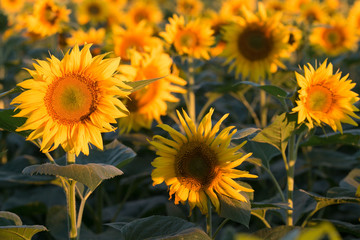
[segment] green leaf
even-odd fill
[[[345,232],[353,235],[357,237],[358,238],[360,238],[360,225],[357,225],[346,222],[341,221],[337,220],[326,219],[326,221],[332,223],[336,228],[337,229],[341,232]],[[315,219],[310,222],[313,222],[324,221],[320,219]]]
[[[288,143],[288,139],[291,135],[295,129],[296,123],[296,119],[295,115],[287,114],[288,113],[284,113],[276,117],[272,124],[266,127],[253,138],[252,141],[267,143],[277,148],[280,152],[284,152],[286,148]]]
[[[26,137],[28,134],[28,132],[27,131],[21,132],[16,132],[16,129],[24,124],[26,120],[26,118],[18,117],[14,117],[12,116],[20,111],[14,111],[14,109],[0,109],[0,129],[2,129],[10,132],[14,132],[21,135]]]
[[[130,82],[126,82],[126,84],[132,87],[131,92],[134,92],[139,90],[156,81],[164,77],[158,77],[160,78],[155,78],[146,80],[142,80]]]
[[[306,228],[300,231],[300,234],[295,238],[289,238],[287,237],[283,239],[286,240],[294,239],[298,240],[321,239],[324,239],[325,235],[326,236],[328,237],[325,239],[333,240],[340,240],[342,239],[336,229],[331,223],[327,222],[321,222],[320,224],[314,227],[308,228]]]
[[[259,237],[264,240],[276,240],[281,239],[288,233],[294,230],[295,229],[300,229],[300,227],[282,225],[282,226],[275,227],[270,229],[269,228],[258,230],[260,231],[255,232],[255,236]]]
[[[73,164],[65,166],[62,166],[55,164],[46,163],[41,165],[35,165],[27,167],[23,170],[23,174],[31,175],[38,174],[60,176],[73,179],[84,184],[93,192],[99,184],[104,180],[118,176],[124,174],[121,170],[111,165],[90,163],[85,165],[77,164]]]
[[[0,211],[0,218],[6,219],[7,220],[11,220],[9,221],[13,223],[10,225],[14,225],[18,226],[22,225],[22,222],[19,216],[11,212],[5,211]]]
[[[124,240],[131,240],[156,239],[161,240],[170,239],[177,240],[184,239],[189,240],[194,239],[205,240],[210,239],[205,233],[194,224],[186,221],[182,219],[176,217],[166,216],[151,216],[149,217],[135,220],[124,225],[123,223],[111,223],[106,225],[110,226],[118,230],[120,230]]]
[[[226,196],[218,193],[218,197],[220,202],[220,214],[219,214],[221,217],[228,218],[234,221],[243,224],[248,228],[251,215],[251,205],[247,195],[246,194],[242,194],[247,200],[247,202],[243,202]]]
[[[350,189],[354,191],[356,191],[358,188],[360,184],[360,170],[359,168],[355,168],[341,181],[339,185],[342,187]],[[360,196],[357,195],[357,197],[360,197]]]
[[[325,135],[317,136],[315,135],[311,137],[301,145],[304,146],[322,146],[332,144],[337,144],[354,146],[358,147],[360,144],[360,129],[350,129],[352,130],[347,130],[343,131],[343,134],[342,134],[338,132],[330,133]]]
[[[24,225],[22,226],[8,226],[0,227],[0,239],[22,240],[31,240],[32,236],[39,232],[43,231],[47,231],[47,230],[44,226],[38,225],[26,226],[28,225]]]
[[[278,150],[270,144],[252,141],[248,141],[243,147],[243,149],[247,152],[251,152],[253,153],[252,157],[261,159],[263,161],[263,165],[267,166],[267,163],[269,163],[271,159],[280,154]]]
[[[286,91],[281,88],[274,85],[262,85],[252,82],[246,81],[242,81],[237,84],[244,84],[259,88],[265,91],[269,94],[275,97],[285,106],[285,98],[287,98],[288,94]]]
[[[22,88],[21,88],[17,86],[12,89],[8,91],[1,93],[0,94],[0,98],[1,98],[8,95],[16,93],[19,93],[23,91]]]
[[[312,198],[317,202],[316,207],[315,209],[319,210],[319,209],[332,205],[340,204],[345,203],[360,203],[360,198],[350,197],[336,197],[332,198],[328,197],[324,197],[313,193],[310,193],[304,190],[300,189],[300,191],[301,191],[308,195]]]
[[[263,221],[265,220],[266,214],[268,210],[286,209],[290,209],[290,207],[285,203],[252,203],[251,206],[251,214],[257,217]]]
[[[232,139],[241,139],[249,136],[261,130],[262,129],[256,128],[246,128],[236,132],[232,137]]]

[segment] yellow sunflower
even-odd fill
[[[214,111],[213,108],[202,120],[197,128],[194,123],[183,110],[183,117],[177,110],[177,115],[186,134],[182,134],[166,124],[159,125],[161,128],[169,133],[172,139],[167,139],[158,135],[154,136],[154,141],[149,142],[157,149],[158,157],[152,162],[152,166],[156,168],[152,172],[153,185],[157,185],[163,182],[170,186],[169,190],[170,199],[175,193],[175,204],[188,202],[190,206],[190,214],[195,205],[199,208],[203,214],[208,214],[207,201],[207,197],[210,199],[217,213],[220,209],[220,205],[218,195],[224,195],[244,202],[248,201],[240,192],[253,192],[253,190],[242,186],[232,179],[239,178],[256,178],[257,176],[235,168],[247,159],[252,153],[244,155],[238,151],[244,144],[231,148],[229,147],[231,138],[236,131],[233,126],[228,127],[224,129],[219,133],[220,126],[223,121],[229,114],[224,115],[212,128],[211,118]]]
[[[82,3],[77,5],[77,9],[76,13],[77,19],[80,24],[85,24],[91,21],[91,22],[98,23],[106,22],[108,17],[109,17],[109,2],[105,0],[84,0]]]
[[[176,3],[176,12],[182,15],[194,16],[198,16],[201,12],[203,8],[203,4],[201,0],[177,0]]]
[[[73,46],[77,44],[79,45],[83,45],[86,43],[91,43],[97,45],[102,45],[104,42],[105,34],[105,30],[104,28],[94,29],[96,28],[91,28],[87,31],[85,31],[81,29],[70,31],[71,36],[70,37],[66,39],[67,44],[71,46]]]
[[[41,150],[45,152],[54,151],[60,144],[66,152],[78,154],[82,152],[88,156],[90,143],[98,148],[103,149],[101,133],[113,131],[114,127],[110,123],[116,123],[116,118],[127,116],[127,109],[118,98],[129,94],[123,90],[131,88],[113,76],[119,64],[120,58],[103,59],[107,54],[100,55],[92,58],[90,51],[91,44],[86,44],[81,51],[77,45],[71,50],[67,52],[61,61],[54,56],[50,56],[47,61],[39,60],[34,65],[35,70],[27,70],[33,78],[17,84],[22,88],[27,89],[12,101],[21,111],[14,116],[21,117],[27,117],[25,124],[17,129],[17,131],[33,130],[26,140],[33,140],[41,138]]]
[[[129,98],[126,102],[126,106],[130,113],[128,117],[119,119],[119,128],[121,132],[128,132],[133,129],[133,130],[137,131],[141,128],[150,128],[153,121],[161,122],[160,116],[166,115],[167,109],[167,102],[179,102],[178,98],[172,95],[172,93],[186,93],[186,90],[180,87],[186,85],[186,81],[179,77],[176,70],[171,70],[173,63],[169,55],[157,51],[153,51],[149,54],[140,54],[136,52],[133,52],[131,62],[131,66],[127,65],[120,65],[119,72],[126,81],[136,81],[164,77],[150,84],[144,88],[129,95]]]
[[[114,52],[124,60],[129,60],[130,58],[129,54],[129,50],[134,49],[139,52],[149,52],[153,49],[160,48],[162,49],[163,45],[161,39],[153,36],[153,31],[151,27],[146,25],[146,21],[142,21],[142,22],[135,26],[131,28],[127,29],[127,30],[119,26],[113,26],[113,34]]]
[[[213,32],[210,25],[198,19],[190,21],[186,24],[183,16],[172,15],[174,16],[169,19],[169,24],[167,24],[165,28],[166,32],[161,32],[160,34],[165,40],[168,44],[173,44],[177,52],[181,55],[187,55],[191,57],[208,59],[210,58],[209,54],[210,48],[214,43],[214,39]]]
[[[245,8],[251,11],[252,11],[255,9],[256,5],[256,1],[252,0],[225,0],[224,2],[223,0],[220,10],[220,14],[224,16],[227,16],[231,18],[242,16],[243,12],[243,10],[241,9]]]
[[[49,36],[61,31],[61,24],[65,23],[69,21],[69,17],[70,11],[65,6],[61,6],[57,4],[52,0],[41,0],[36,2],[34,6],[34,10],[32,15],[27,16],[25,23],[27,28],[28,33],[31,35],[39,35],[40,37],[44,37]]]
[[[4,13],[9,14],[19,13],[22,9],[25,3],[25,0],[0,0],[0,7]]]
[[[320,125],[324,123],[330,126],[334,131],[339,130],[342,134],[342,127],[341,123],[348,123],[357,126],[357,124],[351,117],[359,119],[359,117],[353,112],[360,111],[353,104],[359,100],[358,94],[350,90],[355,87],[355,83],[348,79],[348,75],[341,77],[341,72],[338,71],[333,75],[333,66],[330,62],[328,65],[326,60],[319,68],[315,69],[308,63],[309,69],[304,65],[304,76],[297,73],[295,73],[298,84],[300,88],[299,92],[299,100],[296,101],[297,106],[291,110],[294,112],[298,112],[298,123],[306,122],[309,128],[313,128],[315,122],[315,125]]]
[[[355,26],[357,34],[360,35],[360,0],[359,0],[354,3],[349,12],[348,17],[350,24],[353,24],[351,25]]]
[[[336,56],[343,53],[350,51],[355,51],[357,48],[358,37],[356,34],[356,29],[351,23],[341,16],[337,16],[330,19],[327,26],[320,26],[313,28],[311,35],[309,37],[310,44],[316,49],[320,52],[332,56]]]
[[[280,58],[287,56],[289,51],[289,35],[287,30],[280,21],[281,17],[280,12],[270,17],[267,16],[266,11],[263,5],[259,3],[259,11],[257,15],[245,9],[244,9],[244,18],[240,17],[237,20],[234,24],[224,27],[224,35],[223,39],[228,43],[222,54],[223,56],[227,58],[226,63],[230,65],[229,72],[235,68],[235,74],[237,75],[241,74],[243,78],[249,77],[252,80],[257,81],[261,78],[264,79],[266,75],[279,67],[285,68]]]
[[[129,8],[129,9],[123,18],[125,23],[129,28],[135,26],[141,22],[141,21],[145,21],[147,25],[151,26],[159,23],[163,20],[163,16],[162,12],[155,2],[153,1],[135,1]]]
[[[301,9],[300,16],[300,20],[308,24],[317,23],[323,23],[327,20],[328,16],[328,15],[326,11],[326,7],[324,4],[317,2],[310,2],[305,4],[304,4]]]

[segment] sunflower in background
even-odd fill
[[[67,23],[69,20],[68,14],[69,15],[71,10],[67,10],[65,6],[61,6],[56,3],[52,0],[40,0],[35,3],[33,11],[33,14],[27,16],[23,19],[24,23],[22,23],[26,26],[28,34],[35,36],[37,35],[41,37],[45,37],[50,36],[56,33],[61,32],[63,24]]]
[[[357,48],[358,37],[356,33],[356,28],[348,21],[343,17],[338,15],[338,16],[330,18],[328,23],[326,26],[322,26],[314,27],[309,37],[310,44],[317,50],[322,53],[332,56],[337,56],[343,53],[350,51],[355,51]]]
[[[85,24],[89,22],[96,23],[94,24],[102,23],[106,22],[108,18],[110,13],[109,6],[109,2],[106,0],[84,0],[80,3],[82,4],[77,4],[76,13],[77,21],[81,24]]]
[[[257,176],[235,168],[242,164],[252,153],[244,155],[238,152],[243,144],[232,148],[230,146],[231,137],[236,133],[234,126],[227,127],[219,132],[221,123],[225,120],[228,114],[224,115],[213,127],[211,118],[215,109],[210,109],[209,113],[204,117],[198,127],[197,127],[184,110],[182,115],[177,111],[181,126],[185,130],[185,135],[177,131],[168,125],[164,124],[158,126],[168,132],[172,139],[168,139],[158,135],[154,136],[154,140],[150,142],[156,149],[158,157],[151,163],[154,168],[151,175],[154,186],[165,182],[169,187],[169,192],[170,198],[175,194],[175,204],[188,202],[190,207],[190,213],[195,206],[199,208],[202,214],[209,214],[207,203],[208,197],[218,214],[220,210],[219,194],[241,201],[248,202],[242,193],[254,191],[250,188],[242,186],[232,179],[241,178],[257,178]]]
[[[83,29],[74,30],[70,31],[70,37],[66,39],[67,44],[70,46],[79,45],[83,45],[86,43],[91,43],[95,45],[101,45],[104,43],[105,35],[106,30],[103,28],[96,29],[92,27],[88,31],[84,31]]]
[[[251,11],[254,11],[256,7],[256,1],[254,0],[226,0],[222,2],[222,4],[219,13],[224,16],[227,16],[232,19],[241,16],[243,16],[243,8],[245,8]]]
[[[176,3],[176,12],[181,15],[193,16],[194,17],[199,16],[203,8],[203,4],[201,0],[177,0]]]
[[[348,14],[348,20],[350,23],[350,24],[354,26],[358,35],[360,35],[360,0],[357,0],[353,5],[350,10]]]
[[[326,6],[323,4],[319,2],[314,1],[314,2],[307,3],[302,5],[300,12],[299,20],[311,25],[311,24],[322,23],[326,22],[329,16],[326,10]]]
[[[141,128],[150,128],[153,121],[155,120],[161,124],[161,120],[160,117],[166,115],[167,109],[167,102],[177,102],[180,100],[172,94],[175,93],[186,93],[186,90],[180,87],[186,85],[186,81],[179,77],[177,70],[171,70],[173,63],[169,55],[154,50],[149,54],[141,54],[134,51],[132,52],[131,65],[120,65],[119,71],[122,81],[134,81],[150,79],[162,77],[162,78],[148,85],[144,88],[129,95],[129,99],[126,100],[126,106],[130,113],[128,117],[119,119],[119,126],[120,132],[129,132],[132,130],[137,131]]]
[[[26,121],[17,131],[32,130],[27,140],[41,139],[41,151],[46,152],[52,151],[60,145],[66,152],[73,153],[77,155],[81,152],[88,156],[90,143],[103,150],[103,143],[101,133],[115,131],[111,123],[116,123],[116,118],[125,117],[128,112],[125,106],[118,98],[128,95],[131,88],[113,75],[119,64],[120,58],[103,59],[107,54],[100,55],[93,58],[90,52],[91,44],[86,44],[80,52],[77,44],[72,50],[67,52],[61,61],[52,55],[46,61],[38,60],[34,66],[35,70],[28,70],[32,78],[17,85],[26,90],[11,102],[21,111],[15,117],[27,117]]]
[[[157,48],[162,49],[163,47],[163,43],[161,39],[153,36],[153,31],[151,27],[147,25],[145,21],[143,21],[129,29],[125,29],[117,25],[113,26],[113,36],[114,50],[115,54],[119,56],[124,60],[130,60],[129,50],[133,49],[141,53],[145,52],[149,52],[152,50]]]
[[[135,26],[139,24],[140,22],[145,21],[146,25],[153,27],[155,26],[163,20],[163,15],[161,10],[158,6],[155,1],[134,1],[129,7],[128,11],[125,14],[124,12],[123,21],[128,28],[134,27]]]
[[[303,76],[295,72],[297,81],[300,88],[299,92],[299,100],[296,101],[297,106],[291,110],[294,112],[298,112],[298,124],[305,122],[310,129],[316,125],[321,126],[323,123],[328,125],[335,131],[339,130],[342,134],[342,127],[341,123],[347,123],[355,126],[359,125],[351,118],[360,118],[354,113],[360,110],[353,105],[359,100],[358,94],[350,90],[355,87],[355,83],[348,79],[348,75],[341,77],[341,72],[338,71],[333,75],[333,65],[325,61],[316,69],[308,63],[308,67],[304,66],[304,76]]]
[[[267,15],[266,10],[263,4],[259,3],[259,10],[257,14],[251,12],[244,8],[244,17],[240,17],[231,25],[224,27],[224,36],[223,38],[227,43],[222,55],[227,58],[226,63],[230,65],[229,71],[235,69],[235,73],[237,76],[241,74],[243,79],[248,77],[255,82],[265,78],[266,75],[276,71],[278,67],[286,68],[280,59],[289,55],[289,34],[287,29],[281,22],[281,14],[277,13],[269,18]]]
[[[23,8],[25,4],[25,0],[0,0],[0,8],[5,14],[9,15],[19,13]]]
[[[173,15],[173,17],[169,19],[169,24],[166,25],[165,29],[166,31],[160,33],[161,38],[162,36],[166,42],[173,45],[178,54],[183,55],[187,55],[190,57],[197,58],[210,59],[209,51],[214,42],[213,30],[211,30],[211,26],[204,21],[199,19],[189,21],[187,24],[183,16]]]

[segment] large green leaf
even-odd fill
[[[11,132],[15,132],[21,135],[26,136],[28,135],[28,132],[16,132],[16,129],[24,124],[26,120],[26,118],[18,117],[14,117],[12,116],[18,112],[19,111],[14,111],[14,109],[0,109],[0,129],[2,129]]]
[[[152,239],[163,240],[167,239],[180,240],[180,239],[189,240],[195,239],[204,240],[210,239],[205,233],[194,224],[186,221],[182,219],[176,217],[166,216],[151,216],[149,217],[135,220],[124,225],[123,223],[114,223],[106,224],[116,229],[120,230],[124,240],[137,240]]]
[[[156,81],[164,77],[160,77],[158,78],[150,79],[146,80],[142,80],[130,82],[126,82],[126,84],[132,87],[131,92],[134,92],[139,90]]]
[[[250,201],[247,195],[246,194],[242,194],[247,200],[247,202],[243,202],[226,196],[218,193],[218,197],[220,202],[220,216],[226,218],[230,219],[234,221],[242,224],[248,227],[251,215],[251,206]]]
[[[357,148],[360,144],[360,129],[350,129],[352,130],[347,130],[343,131],[343,134],[336,132],[318,136],[315,135],[311,137],[301,145],[305,146],[322,146],[332,144],[337,144],[346,145],[357,146]]]
[[[263,163],[263,165],[267,166],[271,159],[280,154],[280,153],[276,148],[271,145],[267,143],[264,143],[252,141],[248,141],[243,147],[243,149],[247,152],[251,152],[253,153],[252,157],[261,159]]]
[[[56,164],[45,163],[47,164],[35,165],[27,167],[23,170],[23,174],[33,175],[34,174],[52,175],[56,176],[60,176],[73,179],[84,184],[93,192],[99,184],[104,180],[118,176],[124,174],[121,170],[111,165],[90,163],[85,165],[77,164],[73,164],[65,166],[61,166]]]
[[[290,209],[290,208],[287,203],[252,203],[251,206],[251,214],[257,217],[262,220],[265,220],[266,214],[268,210],[288,209]]]
[[[257,132],[261,130],[262,129],[256,128],[244,128],[246,129],[241,129],[241,130],[236,132],[232,137],[232,139],[240,139],[248,137]]]
[[[295,129],[296,123],[296,117],[297,116],[286,113],[284,113],[276,117],[272,124],[266,127],[253,138],[252,141],[267,143],[273,146],[279,150],[279,151],[284,152],[287,146],[289,138]]]
[[[22,222],[19,216],[11,212],[5,211],[0,211],[0,218],[2,218],[7,220],[12,224],[5,224],[8,225],[14,225],[18,226],[22,225]],[[4,224],[1,224],[1,226],[4,226]]]
[[[28,225],[24,225],[22,226],[8,226],[0,227],[0,239],[23,240],[31,240],[32,236],[39,232],[43,231],[47,231],[47,230],[44,226],[38,225],[26,226]]]
[[[264,240],[277,240],[281,239],[288,233],[294,230],[295,229],[300,229],[300,227],[282,225],[282,226],[275,227],[270,229],[269,228],[258,230],[260,231],[255,232],[255,236],[259,237]]]

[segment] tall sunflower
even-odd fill
[[[310,44],[321,53],[324,53],[331,56],[336,56],[343,53],[350,51],[355,51],[357,48],[358,36],[356,33],[356,29],[354,25],[341,16],[337,16],[330,19],[327,26],[319,26],[314,28],[309,38]]]
[[[213,31],[210,25],[206,22],[202,22],[200,19],[192,20],[185,24],[185,20],[183,16],[178,16],[174,14],[172,18],[169,18],[169,22],[166,26],[165,32],[161,32],[160,34],[165,40],[168,44],[173,44],[177,52],[181,55],[189,55],[190,57],[199,58],[209,59],[210,58],[209,54],[210,48],[214,43]]]
[[[105,0],[84,0],[82,3],[77,5],[76,13],[77,19],[80,24],[85,24],[91,21],[91,22],[96,23],[101,23],[106,22],[108,18],[110,13],[109,6],[109,2]]]
[[[144,88],[129,95],[129,99],[126,102],[126,106],[130,113],[127,117],[119,119],[119,128],[121,132],[128,132],[133,129],[133,130],[137,131],[141,128],[150,128],[153,121],[161,122],[160,116],[166,115],[167,107],[167,102],[179,102],[178,98],[172,95],[174,93],[184,93],[187,91],[179,86],[186,86],[186,81],[179,77],[177,70],[171,70],[173,63],[169,55],[157,51],[153,51],[149,54],[142,54],[135,52],[132,54],[131,65],[120,65],[119,72],[124,79],[128,81],[134,81],[164,77],[150,84]]]
[[[65,6],[61,6],[56,3],[52,0],[40,0],[35,3],[34,8],[33,14],[28,16],[25,23],[28,31],[31,34],[38,35],[42,37],[49,36],[61,31],[61,24],[69,21],[69,17],[70,11]]]
[[[304,76],[303,76],[295,72],[298,85],[300,86],[299,95],[299,100],[296,101],[297,106],[291,110],[294,112],[298,112],[298,123],[306,122],[309,128],[314,128],[314,123],[317,125],[324,123],[330,126],[334,131],[338,130],[342,133],[342,127],[341,123],[348,123],[357,126],[357,124],[351,117],[359,119],[359,117],[353,112],[360,111],[353,104],[359,100],[358,94],[350,90],[355,87],[355,83],[348,79],[348,75],[341,77],[341,72],[338,71],[333,75],[333,66],[330,62],[327,66],[327,60],[319,66],[319,68],[315,69],[308,63],[308,68],[304,65]]]
[[[14,116],[27,118],[26,122],[17,131],[33,130],[26,140],[41,139],[41,151],[46,152],[55,150],[60,144],[66,152],[78,154],[82,152],[87,155],[89,154],[89,142],[99,149],[103,149],[101,133],[113,131],[114,127],[110,123],[116,123],[116,118],[127,116],[127,109],[118,98],[129,94],[123,90],[131,88],[113,76],[119,64],[120,58],[103,59],[107,54],[92,57],[90,51],[91,44],[86,44],[80,52],[77,44],[72,50],[67,52],[61,61],[54,56],[50,56],[47,61],[39,60],[34,65],[35,70],[28,70],[32,78],[17,85],[26,90],[13,100],[12,104],[18,104],[17,108],[22,110]]]
[[[245,161],[252,153],[244,155],[238,151],[243,145],[231,148],[229,147],[231,138],[236,131],[233,126],[228,127],[224,129],[219,133],[220,126],[223,121],[229,114],[224,115],[213,127],[212,125],[211,118],[214,111],[212,108],[209,113],[202,120],[197,128],[194,123],[183,110],[183,117],[177,110],[177,115],[186,134],[182,134],[166,124],[159,125],[159,127],[168,132],[173,140],[168,139],[158,135],[154,136],[154,140],[150,142],[156,149],[158,157],[151,163],[155,168],[152,172],[153,185],[157,185],[165,182],[169,187],[169,191],[170,198],[175,194],[175,204],[188,202],[190,206],[190,213],[196,205],[200,209],[203,214],[208,214],[207,201],[207,197],[209,197],[216,211],[219,212],[220,206],[218,195],[224,195],[244,202],[248,201],[240,192],[253,192],[253,190],[242,186],[232,179],[239,178],[256,178],[257,176],[235,168]]]
[[[123,19],[126,26],[130,28],[135,26],[140,23],[140,22],[145,21],[147,25],[152,26],[157,24],[161,22],[163,18],[163,15],[161,10],[156,3],[156,1],[134,1],[129,7],[129,9],[125,15]]]
[[[237,76],[241,73],[243,78],[250,77],[251,80],[257,81],[261,78],[265,78],[265,76],[278,67],[286,68],[280,60],[280,58],[288,55],[289,49],[289,36],[287,30],[280,21],[281,15],[278,13],[268,18],[264,5],[259,3],[259,11],[257,15],[243,8],[244,13],[244,17],[239,17],[234,24],[224,27],[224,39],[227,43],[222,55],[227,58],[226,63],[230,64],[229,72],[234,69]]]

